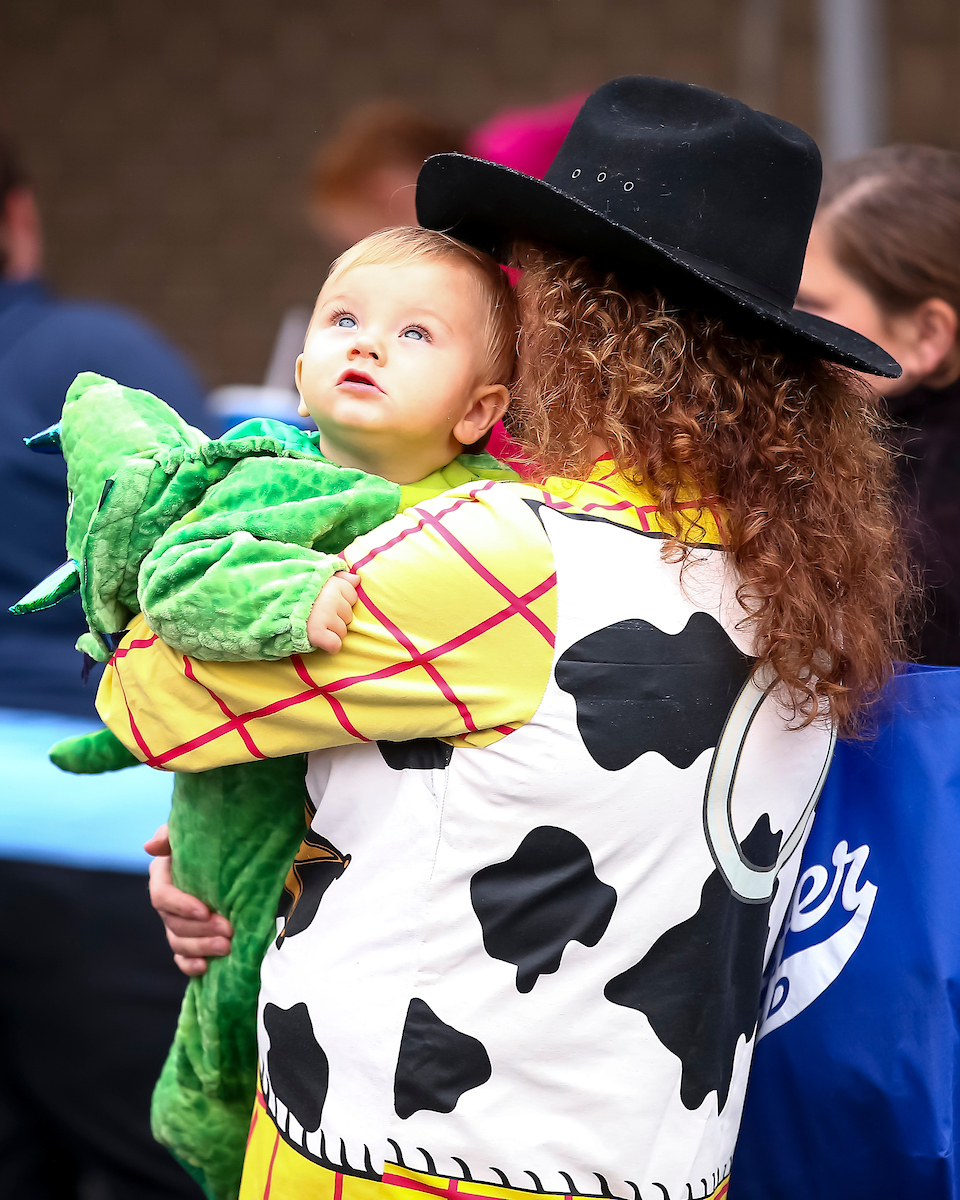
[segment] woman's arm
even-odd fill
[[[538,493],[521,485],[485,482],[458,489],[406,513],[353,544],[344,556],[350,568],[360,574],[359,600],[341,651],[335,658],[320,652],[271,663],[203,663],[176,652],[151,633],[142,620],[134,623],[104,676],[97,703],[104,720],[137,756],[155,766],[189,771],[372,739],[406,740],[419,737],[443,737],[478,746],[491,743],[530,719],[542,697],[552,661],[556,603],[553,557],[544,529],[526,499]]]
[[[163,922],[176,964],[184,974],[190,976],[204,974],[207,969],[207,958],[224,956],[230,952],[233,930],[227,918],[213,912],[198,899],[176,888],[172,881],[172,859],[167,825],[162,825],[144,845],[144,849],[154,857],[149,874],[149,887],[151,902]]]

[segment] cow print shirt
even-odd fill
[[[190,663],[196,681],[185,679],[181,658],[134,630],[105,687],[102,707],[126,705],[155,761],[198,769],[266,754],[313,750],[307,781],[317,810],[296,865],[297,894],[286,898],[263,969],[260,1020],[262,1090],[244,1187],[259,1196],[286,1171],[292,1194],[325,1194],[390,1185],[422,1175],[442,1191],[657,1198],[721,1195],[733,1153],[756,1026],[760,982],[833,742],[825,726],[790,731],[771,682],[752,675],[751,645],[715,511],[696,495],[686,498],[686,537],[699,543],[684,568],[665,560],[656,504],[605,463],[587,484],[486,483],[464,487],[411,510],[354,544],[344,555],[363,583],[343,652],[267,664]],[[151,704],[164,690],[180,703]]]

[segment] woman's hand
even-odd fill
[[[207,971],[207,957],[225,956],[230,953],[233,930],[226,918],[211,912],[200,900],[178,889],[172,884],[171,851],[167,826],[163,824],[144,845],[144,849],[155,858],[150,867],[150,900],[164,923],[169,944],[174,953],[174,961],[182,972],[188,976],[201,975]]]
[[[313,646],[334,655],[340,650],[349,625],[353,618],[352,610],[357,601],[356,587],[360,581],[359,575],[346,572],[338,572],[327,581],[314,604],[307,621],[307,636]]]

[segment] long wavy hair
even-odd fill
[[[602,445],[627,475],[653,489],[670,538],[663,554],[684,564],[694,545],[680,540],[679,493],[687,484],[717,499],[725,515],[725,539],[740,576],[738,596],[755,641],[758,667],[768,663],[784,685],[794,720],[801,726],[829,714],[844,735],[863,731],[863,713],[904,653],[901,618],[914,591],[902,552],[892,492],[895,465],[881,438],[880,417],[856,375],[819,359],[788,354],[767,342],[736,334],[714,317],[672,306],[656,291],[637,291],[550,247],[517,247],[522,325],[518,387],[509,420],[510,431],[541,474],[586,479]]]

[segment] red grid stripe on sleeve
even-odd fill
[[[134,650],[147,648],[153,645],[158,639],[158,635],[154,634],[151,637],[143,639],[135,639],[130,642],[128,646],[119,648],[113,654],[110,661],[115,662],[122,659]]]
[[[325,692],[323,686],[317,683],[311,676],[300,654],[293,656],[291,660],[299,677],[327,700],[342,728],[353,737],[362,742],[366,742],[370,740],[359,732],[349,720],[341,702],[334,696]]]
[[[477,727],[467,705],[459,699],[438,669],[430,662],[425,659],[420,664],[448,702],[454,705],[469,732],[477,732]],[[387,631],[391,633],[410,655],[412,660],[419,656],[416,646],[393,621],[388,618],[370,599],[361,586],[357,586],[358,595],[371,613]]]
[[[467,549],[460,540],[442,525],[439,521],[427,513],[425,517],[426,522],[436,529],[439,534],[467,565],[496,591],[515,606],[518,614],[524,617],[544,638],[552,648],[554,644],[554,635],[549,626],[526,606],[520,603],[520,598],[508,587],[504,584]]]
[[[152,760],[152,755],[148,745],[137,725],[128,701],[119,669],[117,668],[115,672],[124,702],[128,717],[131,730],[137,745],[145,757],[145,761],[151,765],[155,765]]]
[[[414,508],[409,512],[417,512],[421,518],[415,525],[406,528],[383,544],[369,551],[361,558],[352,564],[350,569],[355,572],[367,565],[380,554],[398,545],[412,535],[423,531],[425,523],[424,516],[419,508]],[[470,494],[459,498],[436,515],[437,519],[442,519],[450,515],[464,505],[473,502],[477,492],[486,488],[493,480],[484,485],[471,490]]]
[[[193,669],[192,661],[184,654],[183,659],[184,673],[187,679],[201,687],[209,694],[224,715],[236,723],[234,727],[248,750],[254,758],[264,759],[268,757],[259,750],[244,723],[237,720],[237,715],[231,710],[217,693],[197,679]]]

